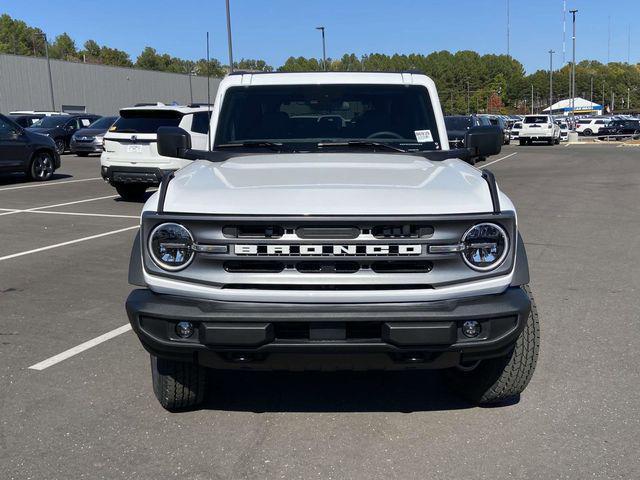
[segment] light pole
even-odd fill
[[[549,107],[549,114],[551,115],[553,114],[552,110],[553,102],[553,55],[555,51],[551,49],[549,50],[550,60],[550,68],[549,72],[550,76]]]
[[[228,44],[229,62],[230,72],[233,72],[234,66],[233,62],[232,39],[231,26],[230,9],[229,0],[226,0],[226,12],[227,28]]]
[[[466,82],[467,86],[467,115],[471,114],[470,113],[470,88],[469,81]]]
[[[576,47],[576,21],[575,17],[578,10],[574,9],[569,11],[572,15],[573,31],[572,39],[573,43],[572,66],[572,86],[571,90],[572,96],[572,109],[573,129],[575,132],[575,73],[576,61],[575,57]]]
[[[326,57],[325,33],[325,27],[323,26],[318,26],[320,27],[316,27],[316,29],[321,31],[322,39],[323,60],[323,70],[325,71],[327,70]]]
[[[51,106],[52,111],[55,111],[54,91],[53,88],[52,76],[50,60],[48,49],[48,43],[47,38],[45,33],[39,33],[38,35],[43,37],[44,40],[45,52],[47,63],[49,83],[50,90]]]
[[[534,87],[532,83],[531,88],[531,113],[533,116],[534,112]]]
[[[507,12],[506,10],[507,16],[507,56],[510,57],[510,0],[506,0],[506,6]]]

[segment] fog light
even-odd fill
[[[465,336],[471,338],[477,337],[481,331],[481,326],[479,322],[475,321],[465,321],[462,326],[462,331]]]
[[[179,322],[176,326],[175,330],[177,335],[182,338],[188,338],[192,336],[194,332],[194,328],[192,323],[183,321],[184,322]]]

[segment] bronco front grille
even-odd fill
[[[193,261],[186,269],[176,272],[168,272],[161,269],[152,261],[145,249],[145,269],[151,274],[228,289],[295,290],[358,290],[434,288],[438,286],[507,273],[512,268],[512,256],[494,272],[484,273],[471,270],[457,252],[430,253],[428,246],[457,244],[472,225],[488,220],[501,224],[511,237],[515,237],[515,223],[512,211],[497,214],[389,218],[385,217],[239,217],[144,213],[141,233],[145,239],[156,225],[166,222],[180,223],[189,229],[198,248]]]

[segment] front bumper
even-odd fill
[[[172,169],[165,170],[158,168],[132,167],[110,166],[102,166],[101,173],[103,179],[113,185],[117,183],[122,184],[145,184],[149,186],[158,186],[161,182],[163,177],[167,174],[176,170]]]
[[[238,368],[299,370],[437,368],[449,368],[462,362],[468,362],[505,355],[510,351],[523,328],[530,311],[530,300],[521,288],[509,288],[504,293],[467,299],[417,303],[381,304],[281,304],[205,301],[154,293],[146,288],[132,291],[125,304],[131,325],[146,349],[156,356],[196,362],[212,368],[229,369]],[[476,320],[483,326],[478,337],[469,339],[462,334],[462,323],[468,320]],[[175,326],[182,320],[195,325],[192,338],[182,339],[175,334]]]

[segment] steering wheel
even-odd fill
[[[389,138],[389,137],[398,139],[402,140],[404,137],[394,132],[388,131],[379,131],[367,136],[368,139],[379,138]]]

